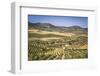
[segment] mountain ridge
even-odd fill
[[[79,29],[83,28],[85,28],[78,25],[66,26],[57,26],[50,23],[39,23],[41,22],[34,23],[28,22],[29,27],[30,25],[34,27],[34,26],[38,26],[42,27],[45,26],[54,27],[58,27],[69,28],[67,27],[74,28],[81,28]]]
[[[81,33],[85,32],[86,33],[88,29],[86,28],[80,27],[82,26],[75,25],[67,27],[65,26],[57,26],[50,23],[39,23],[41,22],[34,23],[28,22],[28,24],[29,28],[33,28],[41,30],[49,31],[53,31],[66,32],[72,32],[79,33],[83,32]]]

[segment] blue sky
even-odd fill
[[[84,17],[74,16],[55,16],[41,15],[28,15],[28,21],[34,23],[40,22],[41,23],[50,23],[56,26],[66,26],[67,27],[77,25],[82,27],[87,28],[88,24],[88,17]]]

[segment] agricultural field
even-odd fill
[[[39,27],[34,26],[36,27],[30,26],[33,24],[29,24],[28,33],[28,59],[29,61],[38,60],[55,60],[70,59],[81,59],[88,58],[88,41],[87,30],[82,28],[76,27],[75,26],[72,28],[54,27],[49,24],[47,25],[46,23],[45,27],[41,27],[37,26]]]

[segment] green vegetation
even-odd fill
[[[87,35],[85,32],[85,36],[81,36],[83,35],[81,34],[76,35],[76,34],[72,36],[63,36],[56,34],[58,35],[52,34],[54,33],[50,34],[41,34],[41,32],[39,33],[34,33],[28,32],[28,39],[29,37],[28,44],[28,59],[29,61],[36,60],[48,60],[63,59],[73,59],[88,58],[88,54],[87,43],[88,42],[87,39]],[[52,38],[53,39],[48,39],[48,38]],[[42,39],[45,38],[45,40]],[[54,38],[55,37],[57,38]]]

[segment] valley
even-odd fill
[[[80,27],[76,26],[72,27],[58,27],[53,25],[49,23],[34,23],[36,24],[29,23],[28,34],[28,59],[29,61],[36,60],[52,60],[71,59],[75,59],[88,58],[88,42],[87,29],[85,28]]]

